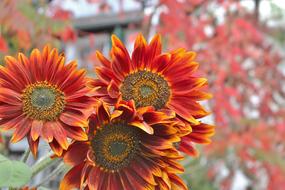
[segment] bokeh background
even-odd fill
[[[100,65],[95,55],[95,50],[100,50],[108,57],[111,44],[110,36],[113,32],[124,41],[131,53],[136,35],[141,32],[148,40],[156,33],[161,33],[165,52],[180,47],[197,52],[201,74],[209,79],[209,91],[214,95],[212,100],[203,103],[207,108],[212,111],[212,115],[206,118],[206,122],[217,125],[216,133],[210,145],[198,147],[201,151],[200,156],[196,158],[188,158],[182,162],[186,170],[183,177],[191,190],[285,190],[285,50],[285,0],[279,0],[0,0],[0,63],[4,64],[3,60],[5,55],[16,55],[19,51],[29,54],[32,48],[41,48],[47,43],[59,48],[67,56],[67,60],[77,59],[80,67],[87,68],[90,76],[94,75],[92,67]],[[10,134],[2,132],[0,138],[0,152],[17,159],[23,152],[28,145],[24,142],[13,145],[9,144]],[[49,189],[57,189],[61,175],[54,177],[53,181],[42,185]],[[45,154],[46,145],[41,145],[41,154]],[[32,183],[36,183],[44,174],[39,174]]]

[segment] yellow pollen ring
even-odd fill
[[[112,135],[106,136],[103,143],[104,148],[101,150],[103,150],[102,152],[105,158],[109,161],[115,163],[121,162],[129,155],[131,151],[134,147],[134,143],[132,141],[132,137],[123,135],[124,134],[114,134]],[[117,155],[112,154],[112,151],[113,147],[111,147],[111,144],[115,142],[113,141],[120,142],[122,143],[120,144],[125,144],[125,148],[121,153],[115,154]]]
[[[22,94],[23,112],[29,117],[37,120],[52,121],[57,120],[60,114],[64,109],[66,103],[65,100],[65,96],[63,92],[57,87],[57,85],[50,84],[49,82],[45,81],[40,81],[42,82],[37,82],[29,85],[23,90]]]
[[[110,123],[97,130],[94,136],[91,141],[91,145],[94,155],[94,161],[97,166],[108,172],[115,172],[127,166],[134,159],[138,152],[140,148],[140,142],[139,137],[140,131],[136,128],[129,126],[125,123],[119,123]]]
[[[135,103],[137,107],[152,106],[153,106],[157,109],[161,109],[162,108],[166,105],[169,100],[170,96],[170,88],[166,79],[162,76],[157,73],[154,73],[150,71],[141,70],[143,71],[138,71],[134,73],[132,73],[126,76],[120,88],[120,90],[122,94],[122,98],[125,100],[134,100]]]

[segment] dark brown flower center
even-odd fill
[[[139,130],[136,128],[128,125],[124,123],[111,123],[99,129],[98,129],[94,137],[91,142],[92,148],[94,153],[95,163],[99,166],[108,171],[117,171],[127,166],[135,157],[138,152],[140,144],[139,135]]]
[[[48,121],[52,121],[57,119],[60,114],[64,109],[65,103],[65,97],[63,92],[59,90],[57,86],[56,85],[52,85],[45,81],[41,81],[43,82],[38,82],[27,86],[24,90],[22,94],[23,108],[23,112],[28,116],[33,119]]]
[[[122,98],[125,100],[129,100],[133,99],[134,100],[137,107],[152,106],[153,106],[157,109],[160,109],[164,107],[168,101],[170,96],[170,89],[168,84],[166,80],[161,76],[159,74],[153,73],[149,71],[139,71],[128,75],[124,80],[120,89],[120,90],[122,94]]]

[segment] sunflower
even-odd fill
[[[86,140],[87,138],[83,128],[88,126],[87,120],[91,112],[90,104],[91,99],[85,95],[90,91],[86,86],[85,70],[76,70],[77,64],[73,61],[66,65],[64,63],[64,55],[59,55],[56,49],[51,50],[49,46],[46,46],[42,53],[37,49],[33,49],[30,58],[28,58],[20,52],[17,59],[10,56],[5,57],[6,67],[0,66],[0,125],[3,130],[15,129],[10,142],[16,143],[26,136],[32,153],[36,156],[40,137],[49,143],[52,150],[59,156],[63,151],[67,149],[69,144],[67,138],[79,140]]]
[[[97,67],[96,72],[98,79],[91,80],[89,84],[92,88],[96,89],[96,97],[101,99],[111,104],[115,104],[120,99],[127,100],[134,100],[136,107],[152,106],[157,110],[165,111],[166,110],[173,110],[177,116],[177,120],[183,121],[185,127],[181,132],[182,136],[189,134],[188,138],[185,138],[181,144],[181,150],[191,155],[198,154],[194,150],[190,152],[184,150],[191,146],[193,148],[193,143],[209,143],[214,131],[214,126],[201,124],[199,119],[209,114],[199,103],[198,101],[209,99],[211,95],[203,90],[207,84],[207,79],[196,76],[195,72],[200,64],[194,61],[196,54],[195,52],[188,52],[184,49],[179,49],[163,54],[161,52],[161,40],[159,35],[154,36],[149,45],[141,34],[136,39],[131,57],[122,42],[113,34],[112,39],[111,62],[98,51],[97,56],[103,67]]]
[[[88,132],[89,139],[84,142],[74,141],[64,154],[63,159],[66,163],[72,165],[71,169],[64,177],[60,185],[60,190],[67,190],[75,188],[97,190],[163,190],[187,190],[186,186],[180,178],[175,174],[183,172],[183,167],[178,162],[182,157],[172,144],[181,140],[177,135],[176,122],[170,121],[175,115],[156,111],[151,107],[145,107],[136,109],[133,101],[128,102],[122,101],[117,104],[112,112],[109,106],[101,102],[96,108],[95,112],[90,116]]]

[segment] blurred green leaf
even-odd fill
[[[31,170],[27,165],[19,161],[12,161],[0,154],[0,187],[20,187],[28,183],[31,178],[32,171]]]

